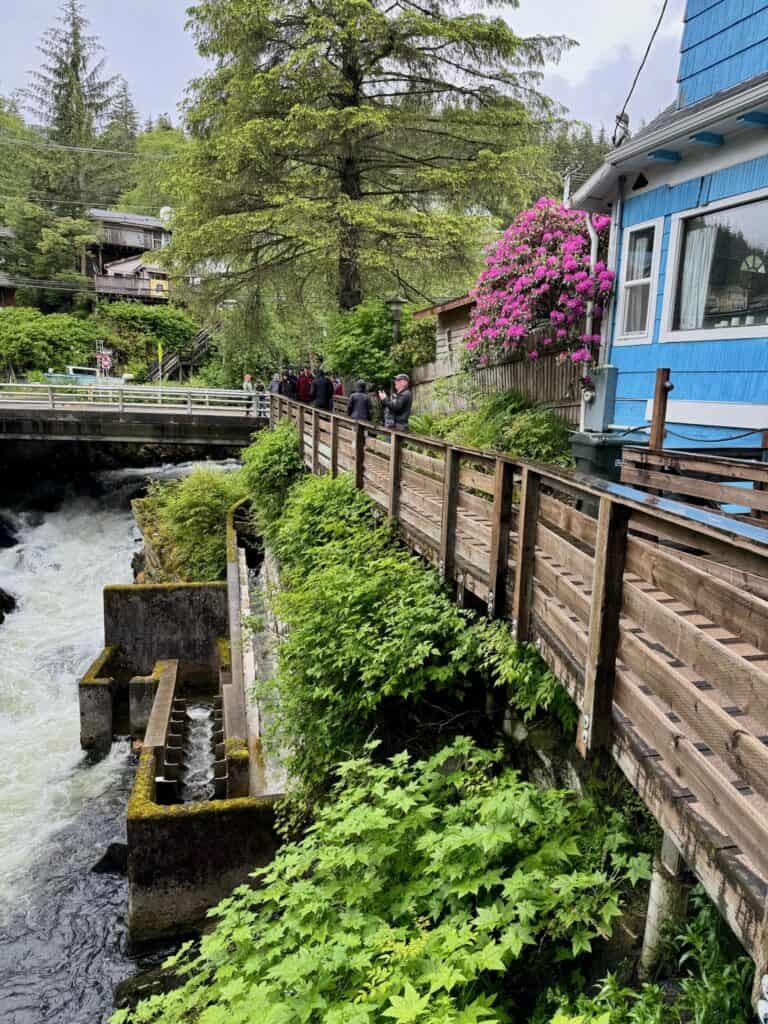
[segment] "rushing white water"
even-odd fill
[[[210,800],[214,795],[213,772],[214,757],[212,747],[213,719],[211,705],[195,704],[187,707],[187,733],[185,745],[185,757],[186,767],[182,777],[182,798],[184,802],[192,802]]]
[[[42,515],[21,514],[18,546],[0,551],[0,587],[15,596],[19,606],[0,626],[0,889],[0,919],[31,895],[28,888],[30,861],[43,857],[57,830],[71,821],[85,805],[103,795],[127,762],[124,744],[99,764],[87,764],[80,749],[77,679],[103,646],[102,588],[105,584],[131,581],[131,558],[138,540],[129,508],[107,508],[103,499],[73,498],[57,511]]]

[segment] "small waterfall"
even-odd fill
[[[183,803],[206,801],[213,798],[214,792],[213,710],[211,705],[201,704],[193,704],[187,706],[187,725],[185,745],[185,767],[182,777],[182,799]]]

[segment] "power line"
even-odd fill
[[[105,201],[114,202],[115,196],[108,196],[95,197],[83,202],[49,199],[32,195],[19,193],[8,193],[0,192],[0,197],[8,199],[20,199],[38,205],[46,205],[57,206],[64,205],[89,208],[97,205],[98,201]],[[136,204],[124,204],[130,207],[130,211],[113,211],[118,213],[123,212],[159,211],[162,207]]]
[[[620,125],[623,125],[627,107],[633,94],[638,81],[649,55],[656,37],[660,28],[668,6],[668,0],[664,0],[660,13],[641,61],[633,80],[629,91],[620,112],[616,118],[617,132]],[[614,134],[614,143],[616,138],[616,131]]]
[[[47,142],[40,142],[7,135],[0,135],[0,144],[26,146],[43,150],[50,149],[60,151],[83,153],[95,155],[103,155],[115,156],[133,159],[141,159],[164,160],[176,158],[178,154],[169,153],[161,154],[140,153],[131,151],[71,146]]]

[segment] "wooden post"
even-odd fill
[[[270,429],[274,429],[277,421],[277,417],[276,413],[274,395],[270,392],[268,396],[269,400],[269,421]]]
[[[330,425],[330,472],[332,477],[336,478],[338,474],[338,420],[335,414],[332,413]]]
[[[540,478],[535,472],[527,466],[523,468],[521,492],[518,514],[518,527],[513,615],[513,625],[516,631],[516,637],[519,643],[527,643],[530,637],[534,568],[535,541],[538,515]]]
[[[364,464],[365,442],[365,428],[359,421],[355,426],[354,449],[354,479],[355,487],[362,490],[364,487]]]
[[[319,414],[317,409],[313,407],[312,414],[312,429],[311,452],[311,472],[317,476],[319,467],[318,457],[319,451]]]
[[[629,509],[612,501],[609,497],[601,497],[595,547],[584,694],[580,727],[576,743],[579,751],[584,758],[593,750],[607,745],[611,731],[613,693],[623,587],[623,579],[629,516]]]
[[[670,925],[680,925],[685,918],[688,894],[688,887],[685,883],[685,863],[669,834],[664,832],[661,849],[655,863],[651,882],[645,928],[639,966],[639,975],[643,980],[651,977],[661,958],[665,936],[670,932]]]
[[[488,615],[492,618],[501,618],[505,615],[507,599],[507,577],[512,507],[514,468],[512,463],[497,458],[495,472],[493,509],[492,507],[492,530],[489,563],[489,574]]]
[[[439,571],[442,579],[452,581],[454,576],[455,568],[455,556],[457,509],[457,501],[459,485],[460,454],[451,446],[446,446],[445,452],[443,489],[441,515],[439,565]]]
[[[305,456],[305,441],[304,437],[305,423],[305,408],[303,405],[299,405],[297,414],[298,418],[297,428],[299,435],[299,450],[303,465],[306,461]]]
[[[768,462],[768,430],[761,431],[761,444],[760,461]],[[755,518],[762,519],[768,519],[768,511],[760,510],[753,510],[752,514]],[[756,481],[753,485],[755,490],[764,491],[768,490],[768,484],[761,481]]]
[[[403,434],[397,431],[393,430],[390,435],[389,494],[389,501],[388,505],[389,517],[391,521],[397,519],[399,511],[399,499]]]
[[[670,383],[670,368],[658,368],[656,372],[652,420],[648,445],[649,449],[663,449],[668,396],[673,387]]]

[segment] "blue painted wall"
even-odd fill
[[[633,427],[645,423],[645,402],[653,396],[656,367],[671,367],[674,387],[671,399],[734,402],[768,403],[768,339],[728,340],[727,335],[707,341],[663,343],[659,342],[671,220],[671,215],[718,199],[737,198],[745,193],[768,186],[768,155],[671,186],[663,186],[624,200],[621,229],[655,218],[664,218],[654,325],[651,344],[612,347],[610,361],[620,369],[614,423]],[[669,430],[709,441],[739,433],[738,429],[696,425],[692,429],[672,424]],[[691,446],[688,439],[670,437],[666,444],[671,447]],[[759,434],[739,440],[738,445],[750,446],[759,444]]]
[[[686,11],[678,77],[680,106],[686,106],[768,71],[768,0],[688,0]]]

